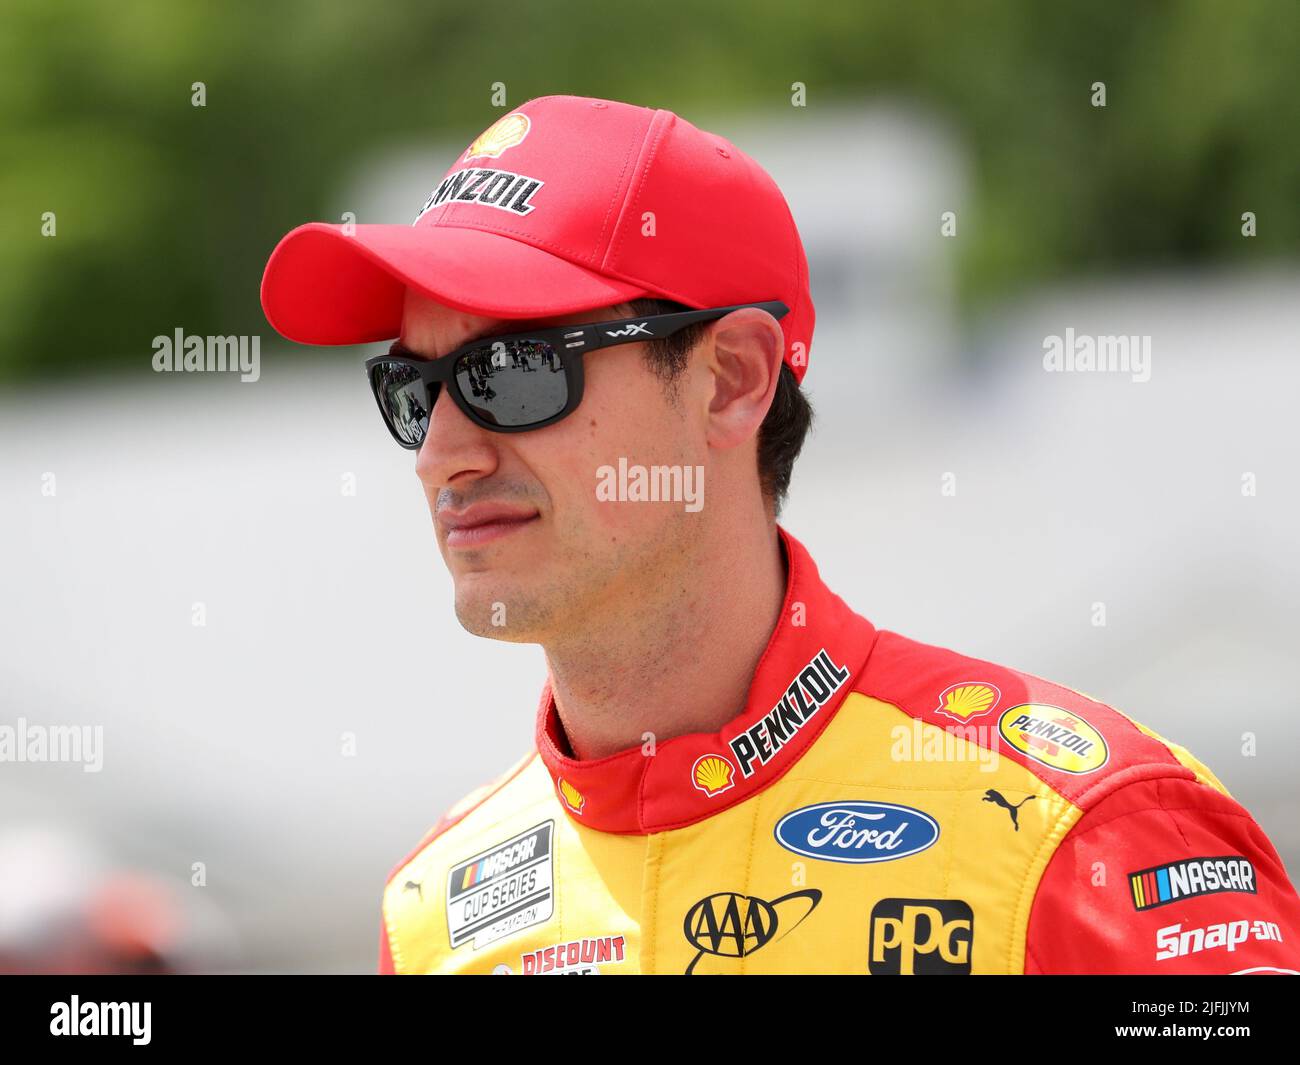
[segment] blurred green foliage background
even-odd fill
[[[680,112],[789,108],[792,81],[806,82],[809,105],[881,94],[918,100],[951,121],[971,153],[974,186],[959,253],[962,296],[968,307],[1062,275],[1293,255],[1300,244],[1300,5],[1293,0],[1119,2],[1004,0],[962,3],[749,0],[731,3],[670,0],[441,3],[428,0],[78,3],[61,0],[2,0],[0,29],[0,379],[11,382],[91,369],[147,369],[151,337],[179,326],[197,334],[270,333],[257,304],[261,270],[275,241],[296,223],[334,216],[330,200],[341,178],[377,147],[483,128],[501,113],[490,105],[491,83],[505,82],[511,105],[558,91],[617,98]],[[1239,215],[1249,209],[1259,216],[1258,238],[1242,240]],[[1087,104],[1094,81],[1106,82],[1108,107]],[[41,236],[42,213],[56,212],[57,238]],[[191,84],[207,86],[207,107],[191,107]]]

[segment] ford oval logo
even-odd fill
[[[800,855],[821,860],[857,864],[890,861],[917,854],[931,847],[939,839],[940,829],[934,818],[916,809],[894,804],[864,801],[824,802],[793,811],[780,819],[774,829],[775,838],[784,848]]]

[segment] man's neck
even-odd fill
[[[747,539],[730,537],[692,558],[690,572],[663,583],[668,592],[653,600],[626,604],[626,614],[584,639],[545,648],[558,715],[575,758],[598,759],[632,747],[657,743],[690,733],[715,731],[742,712],[753,674],[778,621],[785,593],[787,564],[775,525],[757,523]]]

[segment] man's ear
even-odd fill
[[[785,339],[777,320],[770,314],[757,308],[745,308],[728,314],[712,327],[708,367],[714,378],[714,390],[710,401],[707,440],[710,447],[725,449],[735,447],[756,436],[770,406],[778,383]]]

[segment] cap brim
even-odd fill
[[[405,288],[412,288],[445,305],[482,316],[506,319],[553,317],[654,294],[641,287],[601,275],[531,245],[487,231],[450,226],[354,225],[347,233],[342,225],[310,223],[289,232],[272,251],[261,284],[261,302],[268,321],[282,336],[297,342],[322,345],[358,344],[395,338],[400,335]]]

